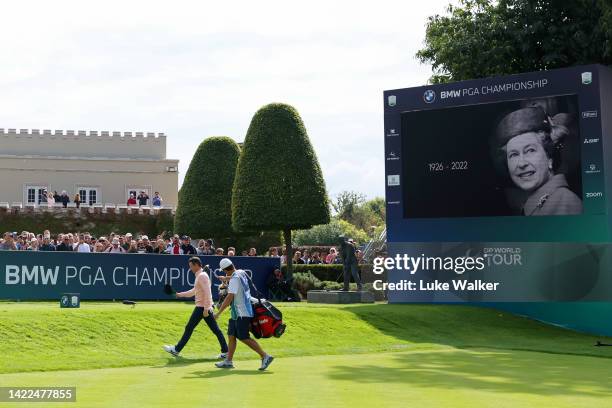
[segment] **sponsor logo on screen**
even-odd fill
[[[394,152],[395,151],[391,151],[387,156],[387,161],[394,161],[399,160],[399,154]]]
[[[391,108],[392,107],[396,106],[396,101],[397,103],[396,97],[395,95],[392,95],[388,96],[388,104]]]
[[[594,110],[590,111],[586,111],[582,112],[582,118],[586,119],[589,118],[597,118],[598,116],[598,112],[597,110]]]
[[[592,82],[592,72],[584,72],[581,74],[582,84],[587,85],[591,84]]]
[[[590,144],[599,143],[600,139],[598,138],[585,138],[583,144]]]
[[[586,198],[598,198],[603,197],[603,193],[601,192],[587,192],[586,194]]]
[[[387,132],[387,137],[394,137],[399,136],[399,135],[396,130],[397,129],[390,129],[388,133]]]
[[[585,172],[587,174],[596,174],[601,172],[600,168],[599,170],[596,164],[590,164]]]
[[[425,91],[423,96],[423,100],[427,103],[432,103],[434,102],[436,98],[436,94],[435,91],[430,89]]]
[[[399,205],[400,203],[400,201],[390,201],[386,203],[389,205]]]
[[[388,175],[387,178],[387,185],[390,186],[399,186],[400,184],[400,175]]]

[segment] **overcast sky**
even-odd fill
[[[301,114],[321,164],[329,193],[333,196],[343,190],[356,190],[371,197],[384,195],[384,171],[382,90],[423,85],[431,73],[431,68],[418,62],[413,55],[422,46],[427,16],[444,12],[449,0],[409,1],[307,1],[143,2],[106,0],[101,2],[78,1],[10,2],[3,5],[0,27],[0,128],[21,128],[163,132],[168,136],[167,157],[180,160],[180,183],[197,145],[209,136],[225,135],[242,142],[252,116],[260,106],[270,102],[284,102],[295,106]]]

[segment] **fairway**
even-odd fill
[[[4,350],[0,368],[0,386],[77,386],[77,403],[50,404],[55,407],[152,407],[230,403],[234,406],[375,407],[607,407],[612,405],[612,348],[593,348],[596,337],[567,331],[490,309],[439,305],[390,305],[318,306],[303,304],[280,304],[289,329],[282,338],[262,340],[262,345],[277,357],[267,373],[257,372],[259,361],[242,346],[235,359],[236,369],[227,371],[213,367],[216,343],[204,325],[199,326],[180,359],[171,358],[160,349],[162,344],[176,341],[191,310],[190,304],[180,302],[166,303],[155,302],[139,304],[133,309],[116,303],[85,303],[81,309],[62,310],[54,303],[0,303],[0,328]],[[25,406],[5,403],[1,406]]]

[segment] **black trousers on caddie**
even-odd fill
[[[175,347],[175,351],[179,352],[183,349],[189,340],[194,330],[202,319],[205,321],[209,328],[217,337],[222,353],[228,352],[228,347],[225,338],[216,321],[214,318],[212,307],[207,317],[203,317],[204,308],[196,306],[193,311],[191,316],[186,326],[182,337]]]

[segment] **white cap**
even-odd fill
[[[233,266],[233,264],[231,260],[227,258],[223,258],[220,262],[219,266],[221,270],[225,270],[227,268],[231,266]]]
[[[144,240],[148,240],[149,239],[147,235],[143,235],[142,237],[141,235],[141,239]]]

